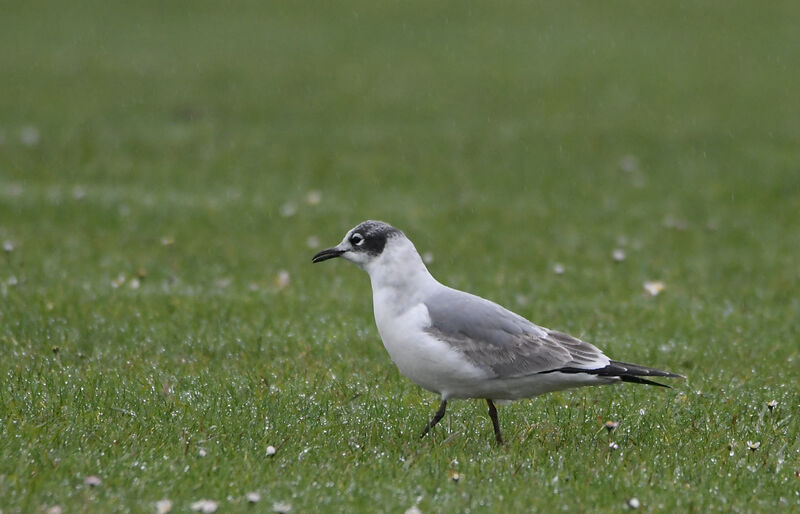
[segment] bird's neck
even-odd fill
[[[411,242],[404,239],[392,252],[386,252],[376,261],[367,266],[366,270],[369,274],[374,295],[387,295],[399,300],[401,304],[406,300],[410,302],[417,300],[425,295],[431,287],[435,287],[438,283],[427,269],[422,259]]]

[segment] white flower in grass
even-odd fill
[[[613,250],[612,255],[613,260],[617,262],[621,262],[625,260],[626,256],[626,254],[624,250],[618,248]]]
[[[168,499],[164,499],[157,501],[155,505],[157,514],[165,514],[169,513],[172,509],[173,505],[172,501]]]
[[[212,500],[202,499],[191,504],[191,510],[201,512],[207,514],[215,512],[218,507],[218,503]]]
[[[565,269],[564,265],[560,263],[557,263],[553,265],[552,270],[554,274],[560,275],[564,274],[565,270]]]
[[[684,219],[671,216],[666,216],[663,222],[663,226],[668,229],[683,231],[688,230],[689,226],[689,222]]]
[[[15,247],[12,241],[6,240],[5,242],[4,240],[2,247],[3,247],[3,251],[7,253],[11,253],[14,249]]]
[[[306,240],[306,243],[308,248],[313,249],[319,248],[320,244],[320,241],[318,236],[311,235],[313,236],[309,236]]]
[[[125,275],[121,273],[116,278],[111,281],[111,285],[114,289],[118,288],[123,285],[126,281],[126,279]]]
[[[290,504],[285,502],[274,502],[272,508],[273,512],[284,514],[290,512],[292,508]]]
[[[31,147],[35,146],[39,143],[40,139],[40,132],[35,126],[29,125],[23,127],[20,131],[20,141],[25,145]]]
[[[778,403],[777,401],[773,399],[774,400],[769,401],[767,404],[768,409],[771,411],[776,407],[777,407]]]
[[[609,433],[613,432],[614,431],[618,428],[619,424],[619,422],[613,421],[607,421],[604,425],[604,426]]]
[[[609,443],[609,449],[613,451],[617,450],[619,447],[617,443],[612,441],[612,442]]]
[[[257,503],[261,500],[261,496],[260,493],[256,492],[251,492],[246,494],[246,500],[250,503]]]
[[[309,190],[306,195],[306,202],[310,205],[317,205],[321,202],[322,198],[322,193],[317,190]]]
[[[422,514],[422,512],[419,508],[418,506],[414,505],[405,511],[404,514]]]
[[[665,288],[665,284],[661,281],[647,281],[643,283],[643,287],[647,293],[651,296],[656,296],[662,292]]]
[[[91,487],[96,487],[102,484],[102,480],[97,476],[95,475],[91,475],[84,478],[84,484]]]
[[[619,162],[619,166],[621,170],[627,173],[633,173],[639,171],[639,161],[636,156],[631,154],[627,154],[622,157]]]
[[[269,445],[266,450],[266,455],[269,456],[273,456],[275,455],[277,451],[275,447],[271,445]]]
[[[290,202],[285,202],[280,208],[280,215],[285,218],[291,217],[291,216],[295,215],[297,211],[297,207],[294,203]]]
[[[207,452],[205,449],[201,448],[198,451],[199,458],[200,457],[205,457],[207,456]]]
[[[46,511],[45,510],[46,514],[60,514],[64,513],[62,507],[58,505],[56,505],[49,507]]]
[[[277,275],[275,281],[276,286],[281,290],[289,286],[291,279],[289,272],[286,270],[280,270]]]
[[[640,506],[640,502],[636,497],[632,497],[626,502],[628,506],[632,509],[638,509]]]
[[[759,449],[761,445],[762,444],[758,441],[753,442],[748,440],[747,443],[748,449],[752,450],[750,451],[755,451]]]
[[[22,186],[19,184],[10,184],[7,188],[7,190],[8,194],[12,197],[18,197],[22,195],[24,191]]]

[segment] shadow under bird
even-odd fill
[[[418,385],[441,396],[440,408],[424,428],[421,438],[443,418],[448,400],[475,398],[486,399],[497,443],[503,442],[494,402],[534,397],[549,392],[585,386],[628,382],[668,387],[644,377],[685,378],[680,375],[643,366],[611,360],[594,345],[560,332],[539,326],[491,301],[441,284],[430,274],[412,242],[398,229],[384,222],[368,220],[351,229],[337,246],[320,251],[313,258],[314,263],[338,257],[348,260],[368,273],[371,281],[375,321],[386,350],[400,371]]]

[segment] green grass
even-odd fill
[[[251,511],[243,495],[256,490],[264,497],[257,511],[288,502],[294,511],[402,511],[417,504],[423,512],[621,511],[633,496],[649,511],[796,511],[800,502],[800,366],[800,109],[797,24],[800,8],[795,2],[648,2],[372,3],[157,2],[109,3],[18,2],[5,7],[0,23],[0,240],[14,247],[0,255],[0,506],[3,512],[43,512],[57,504],[66,512],[155,511],[155,501],[169,497],[179,513],[201,498],[218,500],[221,512]],[[496,300],[536,322],[588,339],[619,359],[662,367],[690,377],[670,391],[631,385],[557,393],[499,408],[507,444],[497,449],[483,402],[455,402],[430,439],[416,438],[439,402],[396,372],[374,328],[367,276],[341,261],[311,266],[313,236],[324,246],[338,242],[346,230],[365,218],[384,219],[403,229],[434,260],[429,269],[443,282]],[[663,280],[667,289],[655,298],[643,294],[645,280]],[[605,420],[621,421],[613,435],[602,429]],[[617,246],[628,253],[624,263],[610,259]],[[39,133],[26,144],[19,135],[28,127]],[[97,488],[83,485],[89,474],[103,479]],[[624,172],[624,156],[633,156],[639,164]],[[290,274],[288,287],[275,281],[282,269]],[[322,194],[318,205],[306,200],[310,190]]]

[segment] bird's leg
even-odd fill
[[[497,411],[491,399],[486,399],[489,409],[489,415],[492,421],[497,443],[499,444],[503,444],[503,438],[501,432],[497,415]]]
[[[441,403],[439,408],[432,419],[428,422],[420,436],[421,439],[428,433],[430,429],[436,425],[443,417],[446,409],[447,401],[443,399]]]

